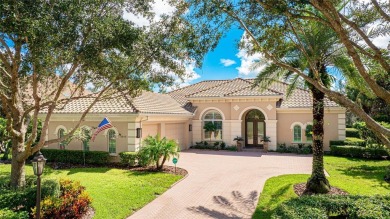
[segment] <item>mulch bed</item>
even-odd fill
[[[103,165],[91,164],[81,165],[83,164],[75,164],[63,163],[54,162],[50,163],[47,163],[54,169],[62,169],[83,168],[95,168],[99,167],[114,168],[128,170],[143,172],[162,172],[171,174],[176,175],[180,175],[185,176],[189,173],[186,170],[178,167],[176,167],[176,173],[175,171],[175,167],[171,166],[164,165],[163,169],[161,171],[155,170],[157,169],[153,166],[145,167],[135,166],[137,167],[131,167],[124,165],[120,163],[111,163]]]
[[[296,184],[293,186],[294,190],[294,191],[298,196],[302,196],[304,191],[305,191],[306,187],[306,183],[299,183],[301,184]],[[331,187],[331,190],[327,193],[325,194],[330,195],[348,195],[348,193],[343,190],[340,189],[335,187]],[[307,193],[304,195],[314,195],[311,193]]]

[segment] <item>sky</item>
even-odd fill
[[[189,76],[183,79],[184,81],[177,79],[176,83],[181,87],[196,83],[200,81],[207,80],[233,79],[238,77],[243,78],[254,78],[261,68],[257,71],[251,70],[252,63],[261,58],[261,54],[248,55],[245,50],[238,49],[238,42],[242,39],[244,31],[236,27],[228,32],[225,37],[221,39],[215,50],[209,52],[205,57],[201,68],[196,68],[194,64],[190,63],[186,65],[186,71]],[[156,0],[152,6],[155,13],[155,20],[158,20],[161,15],[166,14],[168,15],[174,12],[175,8],[169,5],[166,0]],[[147,19],[124,12],[124,18],[128,19],[140,26],[146,26],[150,23]],[[381,48],[386,48],[390,40],[390,35],[386,35],[377,38],[372,41]]]

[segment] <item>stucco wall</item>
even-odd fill
[[[301,124],[302,132],[302,142],[307,144],[307,140],[305,135],[305,131],[306,125],[311,124],[313,120],[312,118],[312,114],[311,110],[294,110],[291,112],[279,112],[277,116],[278,122],[277,128],[278,136],[278,143],[286,143],[286,145],[291,145],[293,142],[293,131],[292,126],[294,123]],[[339,114],[345,113],[341,111],[333,111],[325,110],[324,123],[324,151],[330,151],[329,144],[329,140],[339,140],[339,128],[338,130],[339,124]],[[344,130],[345,133],[345,127]]]

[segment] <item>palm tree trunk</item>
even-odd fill
[[[306,189],[305,193],[327,193],[330,189],[330,185],[326,177],[324,172],[323,155],[324,154],[323,147],[324,125],[324,93],[318,90],[314,87],[310,87],[313,97],[313,151],[312,174],[308,180],[306,185]]]

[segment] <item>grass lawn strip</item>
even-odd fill
[[[94,218],[99,219],[111,218],[116,219],[122,219],[130,215],[150,202],[171,187],[171,185],[183,177],[166,173],[150,172],[141,172],[110,168],[78,168],[67,170],[54,170],[47,166],[43,175],[43,179],[54,178],[54,179],[65,178],[80,181],[81,185],[85,186],[92,199],[92,206],[95,210],[95,214]],[[9,177],[10,171],[10,165],[0,165],[0,178]],[[33,175],[32,166],[26,166],[26,175]]]
[[[384,195],[390,195],[390,184],[384,181],[384,177],[386,168],[390,163],[389,161],[366,160],[353,158],[345,158],[341,157],[325,156],[324,158],[325,168],[329,175],[328,179],[331,185],[347,191],[350,195],[373,195],[377,194]],[[297,197],[293,189],[293,185],[302,182],[306,182],[310,175],[304,174],[294,174],[290,175],[283,175],[271,178],[266,181],[264,188],[260,196],[253,218],[270,218],[277,206],[281,203],[292,198]]]

